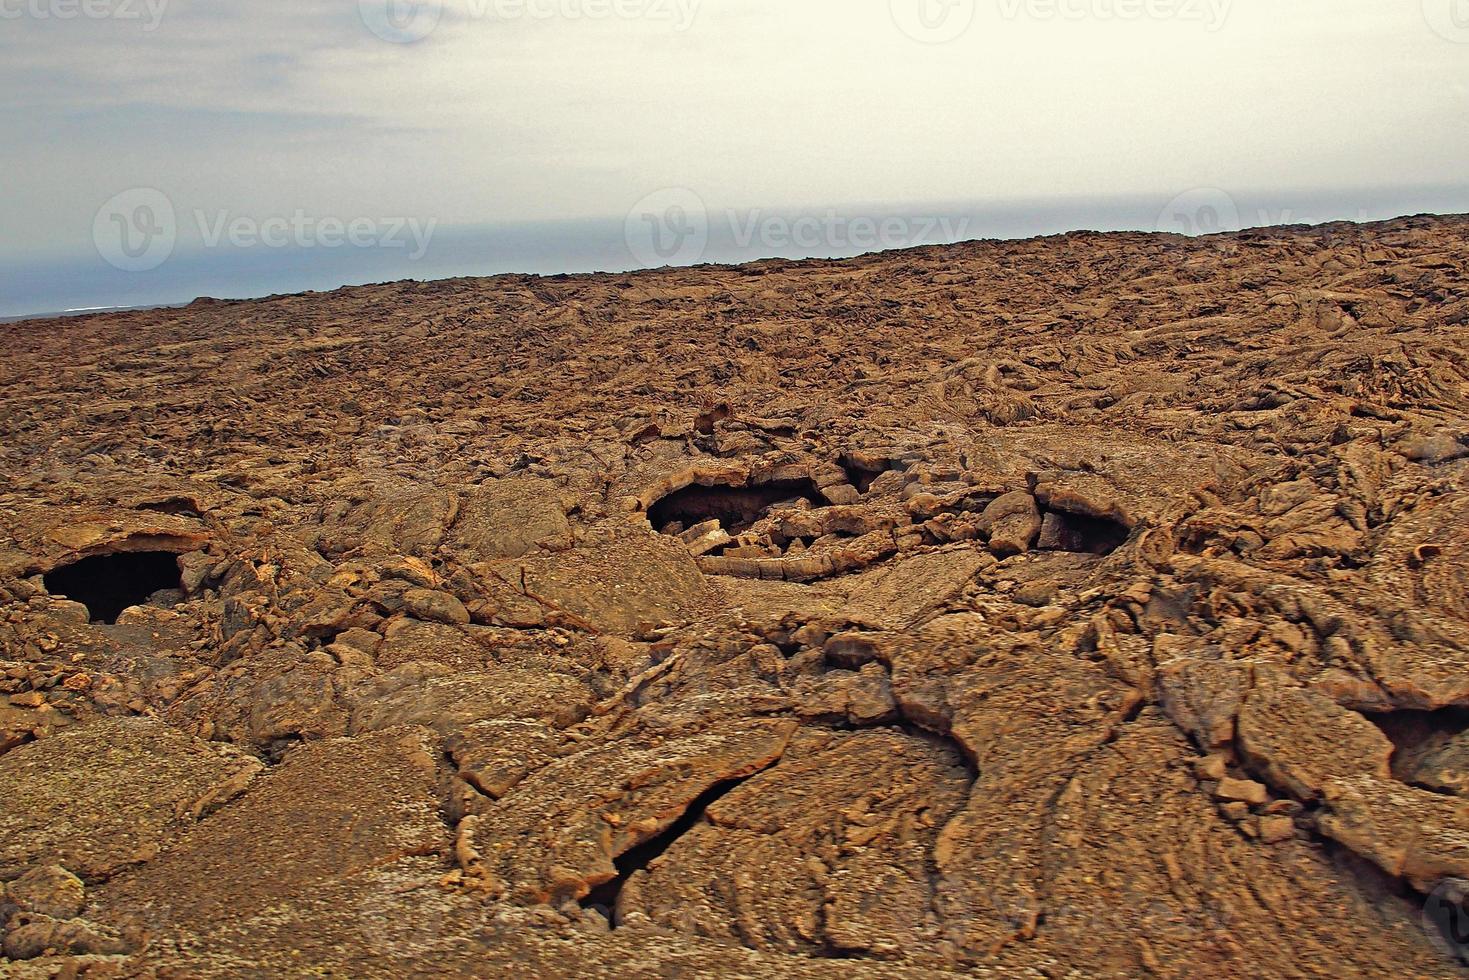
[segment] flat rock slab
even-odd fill
[[[417,670],[438,665],[409,664],[400,670],[377,677],[355,692],[351,726],[353,732],[376,731],[404,725],[422,725],[447,735],[480,721],[501,719],[538,718],[570,725],[588,714],[593,704],[589,690],[574,678],[535,667],[492,666],[489,671],[422,675]]]
[[[505,582],[518,583],[520,590],[566,624],[613,635],[626,634],[689,618],[711,603],[709,588],[690,553],[671,538],[646,534],[619,533],[603,537],[594,545],[542,557],[531,556],[517,562],[496,564],[496,571]],[[623,574],[629,568],[639,569],[635,576]]]
[[[155,861],[95,893],[99,914],[123,920],[138,916],[161,932],[204,930],[257,913],[284,899],[309,893],[327,883],[413,855],[435,854],[446,848],[448,832],[440,816],[436,744],[426,729],[401,728],[350,739],[329,740],[297,747],[244,797],[187,833]]]
[[[1318,797],[1329,780],[1361,775],[1388,780],[1394,747],[1382,731],[1360,714],[1348,710],[1319,694],[1295,688],[1256,689],[1245,701],[1239,717],[1239,738],[1241,750],[1268,782],[1302,800]]]
[[[87,881],[99,881],[150,859],[210,808],[224,803],[247,786],[263,768],[261,762],[231,747],[202,741],[150,718],[110,719],[59,732],[0,756],[0,878],[14,878],[35,863],[58,863]]]
[[[567,550],[573,543],[572,531],[561,502],[561,489],[550,482],[528,477],[514,477],[487,482],[470,493],[463,504],[455,532],[456,541],[474,555],[484,558],[517,558],[541,549],[556,551]]]

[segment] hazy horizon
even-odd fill
[[[416,242],[405,227],[403,249],[229,246],[176,247],[168,262],[146,271],[119,270],[97,255],[71,260],[8,263],[0,281],[11,280],[0,294],[0,318],[12,319],[57,313],[183,304],[197,298],[246,299],[408,279],[425,280],[506,274],[619,273],[661,265],[734,264],[768,258],[843,258],[876,251],[986,239],[1018,239],[1080,231],[1208,233],[1260,226],[1314,225],[1337,221],[1371,222],[1422,213],[1469,214],[1468,186],[1314,197],[1303,193],[1228,198],[1238,217],[1219,228],[1161,228],[1156,199],[1145,197],[1065,202],[1015,202],[1002,207],[915,206],[907,209],[860,206],[795,209],[709,209],[707,238],[697,253],[658,263],[642,262],[629,245],[625,217],[496,225],[434,227],[423,255],[415,256]],[[867,220],[879,226],[869,237],[859,234],[811,245],[801,234],[802,223],[823,233],[834,215],[839,229]],[[1189,196],[1191,222],[1214,198]],[[896,240],[886,240],[880,223],[895,219]]]
[[[0,78],[10,95],[0,117],[9,138],[0,148],[0,316],[185,301],[199,295],[255,296],[391,279],[511,272],[580,272],[756,258],[837,256],[942,241],[1091,229],[1202,232],[1246,226],[1469,211],[1469,133],[1455,122],[1469,115],[1469,13],[1461,0],[1301,0],[1286,7],[1263,0],[805,0],[260,0],[237,6],[186,0],[0,0]]]

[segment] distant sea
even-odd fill
[[[492,225],[437,226],[421,258],[409,258],[410,248],[346,247],[205,247],[182,239],[167,262],[147,272],[124,272],[106,263],[87,237],[72,257],[0,262],[0,320],[110,309],[182,305],[200,296],[237,299],[405,279],[427,280],[506,273],[551,274],[625,271],[662,263],[629,241],[629,221],[617,218]],[[979,239],[1012,239],[1084,230],[1202,232],[1265,225],[1380,220],[1412,213],[1469,213],[1469,187],[1419,188],[1354,192],[1277,192],[1221,197],[1216,191],[1193,191],[1171,200],[1168,196],[898,207],[863,205],[763,210],[708,208],[707,245],[671,255],[669,264],[738,263],[764,258],[836,258],[889,248]],[[884,222],[901,233],[876,243],[865,231]]]

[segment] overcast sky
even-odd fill
[[[61,258],[91,252],[99,206],[129,188],[158,188],[179,211],[181,241],[198,236],[192,214],[247,216],[411,217],[443,226],[625,215],[644,196],[668,187],[692,189],[709,208],[812,208],[871,202],[915,208],[926,203],[1075,199],[1078,228],[1087,226],[1086,202],[1135,194],[1166,200],[1198,188],[1293,194],[1429,187],[1421,209],[1446,209],[1431,189],[1469,186],[1469,0],[445,0],[444,4],[343,0],[0,0],[0,229],[0,258]]]

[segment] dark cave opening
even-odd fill
[[[648,519],[656,530],[662,531],[672,525],[681,525],[681,531],[712,519],[718,519],[727,533],[735,534],[755,523],[772,504],[802,498],[817,506],[825,503],[818,488],[810,478],[753,483],[744,487],[689,485],[664,497],[648,508]]]
[[[1119,521],[1054,510],[1045,515],[1038,546],[1042,549],[1104,555],[1109,554],[1125,543],[1132,531]]]
[[[848,483],[855,488],[862,494],[868,493],[876,479],[895,467],[870,464],[861,464],[848,457],[844,457],[839,464],[847,476]]]
[[[1390,712],[1365,714],[1395,747],[1391,761],[1392,774],[1398,781],[1440,794],[1457,796],[1469,793],[1469,726],[1469,709],[1452,707],[1433,711],[1403,709]]]
[[[1434,711],[1403,709],[1366,715],[1394,744],[1399,751],[1410,751],[1435,738],[1457,736],[1469,730],[1469,708],[1450,707]]]
[[[595,887],[579,904],[584,908],[593,909],[604,915],[612,926],[617,926],[615,911],[618,897],[624,884],[633,873],[647,868],[649,864],[665,853],[672,844],[702,820],[707,809],[743,782],[749,777],[741,777],[715,784],[694,799],[680,816],[664,830],[630,849],[614,859],[617,876]]]
[[[147,551],[107,554],[89,557],[46,573],[43,578],[48,593],[82,603],[87,607],[91,622],[114,624],[119,614],[128,607],[144,603],[158,591],[180,588],[180,572],[175,554],[171,552]]]

